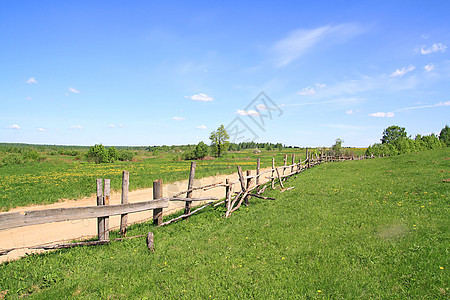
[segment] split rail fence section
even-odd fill
[[[120,228],[120,234],[124,237],[114,240],[121,240],[135,237],[125,237],[127,230],[127,216],[131,213],[153,210],[153,224],[157,226],[164,226],[179,220],[185,219],[206,207],[214,204],[214,207],[224,204],[226,208],[226,214],[227,218],[243,204],[247,206],[251,197],[272,200],[276,199],[261,196],[269,184],[274,189],[279,185],[281,192],[295,187],[285,188],[283,182],[286,178],[325,162],[351,160],[359,160],[372,157],[335,157],[308,153],[307,149],[306,158],[303,162],[300,157],[296,164],[295,159],[295,154],[292,154],[292,164],[287,165],[288,155],[284,156],[284,166],[275,167],[275,161],[272,157],[272,168],[261,173],[260,166],[260,158],[257,159],[257,166],[255,175],[249,170],[244,174],[240,166],[236,166],[239,179],[233,182],[228,179],[224,183],[220,182],[194,188],[194,183],[196,164],[194,160],[191,165],[187,189],[171,197],[163,197],[163,184],[162,179],[154,180],[153,185],[153,200],[134,203],[128,203],[129,177],[129,171],[123,171],[122,184],[121,204],[115,205],[109,205],[110,193],[110,179],[97,179],[97,206],[50,209],[0,214],[0,230],[6,230],[25,226],[64,221],[82,219],[97,218],[98,241],[94,241],[32,247],[27,249],[54,249],[74,247],[78,246],[104,244],[109,242],[109,216],[121,215]],[[169,207],[169,201],[181,201],[185,202],[184,214],[168,221],[162,223],[163,209]],[[212,197],[202,197],[196,198],[192,197],[194,190],[207,190],[225,186],[224,200],[217,202],[218,198]],[[191,212],[192,201],[211,201]],[[146,240],[150,249],[153,245],[153,235],[149,233]],[[0,255],[4,255],[15,249],[0,250]],[[185,193],[187,197],[179,197]]]

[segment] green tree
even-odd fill
[[[229,137],[228,133],[224,127],[224,125],[220,125],[217,130],[212,132],[210,135],[211,145],[213,146],[213,150],[217,156],[218,157],[219,157],[227,150],[229,143],[228,141]]]
[[[383,135],[381,139],[382,144],[389,144],[396,145],[401,139],[405,139],[407,136],[407,134],[404,127],[394,126],[387,127],[383,132]]]
[[[209,147],[202,141],[196,145],[194,152],[194,155],[196,159],[200,159],[203,158],[208,155],[208,153]]]
[[[439,140],[448,147],[450,146],[450,128],[447,124],[441,131],[439,135]]]
[[[334,145],[333,145],[331,149],[335,155],[339,155],[342,154],[342,143],[345,141],[341,140],[343,139],[337,138]]]
[[[87,154],[88,159],[93,161],[98,164],[101,163],[105,163],[109,162],[109,158],[108,151],[102,144],[97,145],[97,143],[95,146],[91,146]]]
[[[120,157],[118,150],[113,146],[112,146],[108,148],[108,152],[109,162],[113,162],[119,159]]]

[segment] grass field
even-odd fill
[[[449,206],[450,192],[449,183],[442,180],[450,177],[450,148],[371,160],[333,163],[318,166],[285,183],[296,188],[287,192],[269,191],[264,195],[274,197],[276,201],[252,199],[249,207],[241,208],[228,219],[223,218],[224,208],[211,208],[185,221],[161,228],[155,228],[148,224],[136,225],[129,229],[129,235],[145,234],[149,231],[154,232],[156,248],[154,254],[148,251],[143,238],[118,242],[103,246],[79,248],[26,257],[18,261],[0,265],[0,294],[7,298],[26,296],[37,298],[80,298],[145,299],[158,298],[205,299],[247,298],[282,299],[290,298],[313,299],[449,299]]]
[[[169,153],[163,153],[157,156],[149,157],[147,152],[142,151],[137,162],[122,162],[98,164],[75,160],[73,156],[56,155],[48,156],[46,160],[41,162],[34,162],[18,165],[6,165],[0,168],[0,210],[6,211],[14,207],[35,204],[48,204],[56,202],[62,199],[78,199],[95,194],[96,186],[95,182],[96,178],[111,178],[111,188],[120,192],[122,171],[126,170],[130,171],[130,190],[151,187],[154,180],[162,178],[165,183],[187,179],[191,162],[174,160],[177,154]],[[199,178],[219,174],[228,174],[236,172],[236,165],[241,165],[244,170],[256,168],[256,158],[261,157],[262,167],[271,167],[271,158],[275,157],[278,166],[283,163],[284,155],[295,153],[304,157],[305,150],[295,149],[284,149],[280,151],[264,151],[256,156],[251,150],[229,153],[224,158],[209,160],[197,161],[196,178]]]

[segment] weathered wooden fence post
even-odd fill
[[[103,179],[97,179],[97,206],[102,206],[103,204]],[[105,227],[104,224],[104,218],[102,217],[98,217],[97,219],[98,239],[99,240],[101,241],[104,240]]]
[[[161,198],[163,195],[163,183],[162,179],[158,179],[153,182],[153,199],[155,200]],[[163,208],[153,209],[153,223],[155,226],[159,226],[162,222]]]
[[[196,167],[196,163],[194,160],[191,164],[189,179],[188,184],[188,190],[192,189],[194,184],[195,173]],[[191,210],[192,201],[186,201],[185,206],[185,210],[184,214],[189,214]],[[192,198],[193,194],[193,191],[189,191],[188,193],[187,191],[187,198]]]
[[[248,192],[249,188],[250,190],[251,178],[247,178],[246,185],[246,189]],[[247,207],[249,205],[249,201],[250,197],[251,196],[247,195],[244,201],[244,203]],[[247,170],[246,174],[247,176],[247,177],[251,176],[251,170]]]
[[[294,154],[293,152],[292,157],[291,172],[289,173],[293,173],[294,172],[295,158],[295,152]]]
[[[227,178],[225,182],[226,183],[225,198],[225,207],[229,208],[228,207],[228,203],[230,196],[231,191],[230,180]]]
[[[271,186],[273,190],[274,188],[274,181],[275,165],[274,158],[272,158],[272,165],[271,180]]]
[[[284,176],[285,175],[285,171],[287,164],[287,159],[288,155],[286,154],[284,158],[284,164],[283,171],[282,175]]]
[[[127,204],[128,202],[129,182],[129,172],[127,171],[123,171],[122,182],[122,187],[121,204]],[[121,215],[120,228],[120,234],[125,237],[127,230],[127,214],[123,214]]]
[[[256,178],[255,182],[256,186],[259,186],[260,180],[260,158],[257,158],[257,163],[256,174]]]
[[[110,179],[104,179],[104,196],[103,205],[109,205],[110,203]],[[105,240],[109,240],[109,217],[105,217],[104,220],[104,238]]]

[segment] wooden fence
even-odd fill
[[[224,205],[227,209],[224,217],[228,217],[234,212],[240,208],[242,204],[249,205],[251,197],[255,197],[270,200],[276,199],[260,196],[270,183],[272,190],[279,186],[281,193],[294,187],[284,187],[283,181],[287,178],[300,173],[307,169],[326,162],[350,160],[359,160],[369,158],[364,156],[354,157],[340,157],[312,154],[307,151],[305,160],[303,162],[299,156],[297,162],[293,153],[291,164],[287,165],[288,155],[284,156],[284,166],[275,167],[275,161],[272,157],[272,167],[268,170],[261,172],[259,157],[257,161],[257,165],[254,176],[249,169],[245,176],[240,166],[237,166],[238,180],[232,182],[228,179],[224,182],[219,182],[194,188],[194,183],[196,164],[194,160],[191,164],[187,189],[171,197],[163,197],[163,184],[162,179],[154,180],[153,185],[153,199],[136,203],[128,203],[129,171],[123,171],[122,184],[121,204],[115,205],[109,205],[110,191],[110,179],[97,179],[97,206],[50,209],[0,214],[0,230],[6,230],[25,226],[48,223],[81,219],[97,218],[98,241],[60,244],[56,245],[32,247],[27,249],[53,249],[74,247],[78,246],[104,244],[109,242],[109,216],[121,215],[120,228],[120,234],[124,237],[114,240],[120,240],[134,237],[125,237],[127,230],[127,215],[131,213],[153,210],[153,224],[157,226],[164,226],[179,220],[185,219],[199,211],[211,205],[217,206]],[[168,207],[170,201],[185,201],[184,214],[168,221],[162,222],[163,209]],[[197,190],[207,190],[220,187],[225,188],[224,201],[214,197],[206,197],[192,198],[193,192]],[[208,201],[213,200],[191,212],[192,202],[197,201]],[[149,233],[146,240],[150,249],[153,245],[153,235]],[[15,249],[0,250],[0,255],[4,255]],[[187,197],[179,197],[185,193]]]

